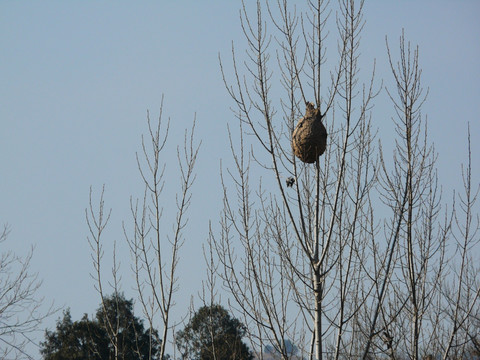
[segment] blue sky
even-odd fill
[[[176,145],[183,141],[183,131],[190,126],[195,114],[197,118],[197,138],[202,144],[196,170],[198,175],[180,267],[181,287],[176,314],[186,314],[190,296],[196,297],[203,275],[202,245],[207,237],[209,220],[216,222],[221,208],[221,194],[219,190],[219,163],[230,161],[225,125],[235,122],[229,108],[232,104],[224,89],[218,63],[218,54],[229,59],[232,40],[241,49],[243,42],[238,16],[240,1],[118,1],[2,1],[0,8],[0,224],[9,223],[12,231],[2,250],[11,249],[19,255],[26,254],[31,246],[36,246],[31,268],[44,280],[40,295],[60,306],[70,307],[75,320],[85,313],[93,314],[99,302],[89,274],[92,270],[84,211],[87,205],[90,185],[99,194],[102,184],[106,185],[106,206],[113,209],[111,222],[106,235],[105,262],[110,262],[109,244],[117,239],[123,275],[122,284],[127,297],[133,297],[128,250],[123,242],[122,221],[129,221],[129,198],[141,195],[143,190],[136,167],[135,152],[140,151],[140,135],[146,132],[146,110],[154,118],[158,116],[161,99],[164,93],[164,116],[171,118],[171,133],[166,154],[167,164],[167,208],[177,187]],[[422,112],[428,116],[431,140],[435,142],[439,157],[438,165],[445,198],[451,197],[452,189],[461,187],[460,164],[465,158],[467,123],[471,126],[474,165],[478,163],[480,124],[478,117],[480,110],[480,24],[477,19],[480,9],[479,1],[367,1],[365,7],[366,24],[362,38],[361,65],[367,74],[375,58],[378,66],[377,77],[388,86],[391,82],[385,48],[386,34],[395,50],[403,27],[407,39],[420,46],[420,63],[423,68],[423,85],[431,90]],[[389,119],[394,114],[384,91],[377,99],[373,117],[385,142],[389,140]],[[336,31],[333,20],[328,27],[333,37]],[[53,328],[55,316],[43,325]],[[478,182],[478,167],[473,173]]]

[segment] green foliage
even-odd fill
[[[74,360],[87,359],[108,359],[108,337],[104,329],[100,328],[96,322],[89,320],[86,314],[78,321],[72,322],[70,311],[66,309],[63,319],[58,321],[55,332],[46,331],[46,341],[41,344],[42,347],[41,352],[45,359],[52,360],[62,360],[70,359]]]
[[[72,322],[70,311],[65,311],[63,319],[57,322],[56,331],[46,331],[45,342],[41,343],[41,353],[45,360],[84,360],[88,359],[97,360],[121,359],[126,360],[158,360],[159,348],[158,334],[156,330],[145,329],[142,320],[134,316],[133,309],[133,304],[131,300],[126,300],[121,293],[104,298],[104,304],[97,310],[95,319],[90,320],[86,314],[78,321]],[[115,344],[117,344],[117,356],[115,357]]]
[[[176,335],[176,344],[182,355],[182,359],[201,360],[211,360],[215,359],[232,360],[249,360],[253,359],[253,355],[246,344],[241,340],[245,335],[245,327],[237,318],[232,318],[226,309],[219,305],[203,306],[198,310],[183,331],[179,331]]]

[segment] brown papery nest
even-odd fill
[[[306,108],[306,112],[304,117],[300,119],[292,134],[292,148],[295,155],[304,163],[313,163],[326,151],[327,136],[327,132],[325,127],[322,122],[323,117],[319,109],[315,107],[313,103],[307,101]]]

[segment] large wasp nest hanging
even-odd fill
[[[313,103],[307,101],[306,108],[306,112],[304,117],[300,119],[292,135],[292,148],[295,155],[302,161],[306,163],[313,163],[324,153],[326,148],[327,132],[322,122],[322,115],[319,109],[315,108]]]

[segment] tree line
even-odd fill
[[[41,353],[44,360],[108,360],[113,359],[136,360],[150,360],[170,359],[169,354],[160,355],[160,341],[158,329],[144,328],[143,320],[134,315],[133,300],[127,300],[123,294],[114,294],[105,298],[102,305],[97,310],[95,317],[90,320],[87,313],[79,320],[73,322],[68,308],[63,314],[63,318],[58,320],[55,331],[46,330],[45,341],[41,343]],[[183,330],[176,332],[175,340],[181,359],[197,359],[201,360],[226,359],[236,359],[249,360],[253,359],[253,354],[243,340],[245,333],[244,325],[236,319],[231,317],[227,310],[220,305],[202,306],[192,317]],[[117,342],[113,342],[109,333],[107,323],[118,323]]]

